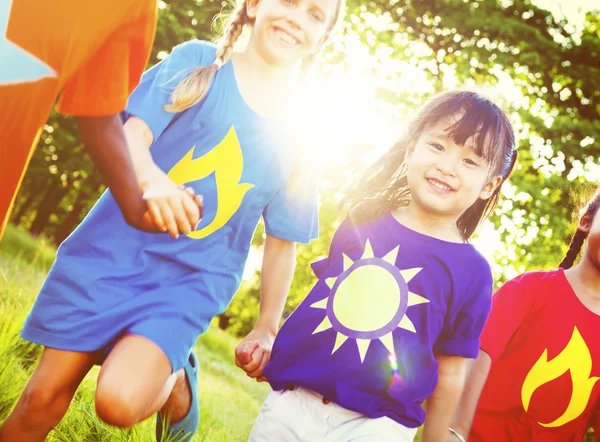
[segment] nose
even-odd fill
[[[449,155],[445,155],[437,161],[436,168],[441,174],[454,177],[456,174],[456,165],[457,159],[453,156]]]
[[[303,8],[297,7],[290,11],[289,11],[286,17],[286,21],[293,29],[298,30],[302,30],[303,28],[302,21],[303,17]]]

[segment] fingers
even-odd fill
[[[182,185],[178,186],[182,191],[184,191],[193,198],[197,195],[196,194],[193,188],[188,186]]]
[[[181,234],[188,234],[195,229],[201,218],[202,214],[202,203],[203,199],[201,195],[196,195],[193,189],[189,187],[179,186],[180,192],[168,194],[162,194],[158,193],[154,194],[147,192],[146,200],[149,213],[156,227],[151,229],[145,228],[145,230],[153,231],[160,230],[164,232],[168,232],[172,238],[176,239]]]
[[[252,362],[252,356],[254,352],[259,346],[258,341],[254,340],[240,343],[236,348],[236,365],[246,371],[246,365]]]
[[[158,226],[154,221],[148,209],[143,215],[140,221],[140,224],[135,226],[136,227],[143,231],[153,233],[164,233],[163,228]]]
[[[243,342],[236,347],[235,356],[235,362],[236,366],[244,370],[250,378],[256,378],[258,382],[264,382],[267,380],[263,375],[263,370],[270,359],[270,351],[260,347],[259,343],[256,339],[251,341]]]
[[[194,199],[195,202],[198,207],[199,211],[199,219],[202,219],[203,215],[203,196],[201,195],[196,195]]]
[[[189,220],[184,205],[184,199],[192,200],[186,192],[181,192],[180,194],[169,198],[169,207],[172,211],[175,223],[177,227],[177,233],[188,234],[191,232],[192,225]]]
[[[156,201],[151,199],[147,201],[147,205],[148,211],[154,223],[162,232],[166,232],[167,228],[161,213],[160,207]]]
[[[180,189],[190,196],[190,199],[186,198],[183,199],[184,203],[184,208],[188,217],[188,219],[192,227],[192,230],[194,230],[201,219],[203,214],[203,195],[197,195],[192,187],[188,187],[181,185],[183,186],[179,186]]]
[[[185,193],[189,196],[182,198],[183,204],[183,208],[188,221],[191,227],[191,230],[194,230],[200,219],[200,209],[195,200],[196,196],[192,189],[192,193],[191,195],[187,188]]]
[[[157,201],[158,206],[159,205],[160,209],[167,231],[173,239],[178,239],[179,233],[178,226],[173,212],[169,203],[162,199]]]
[[[270,359],[270,351],[260,348],[255,351],[253,355],[257,355],[260,351],[260,359],[256,363],[256,368],[252,371],[250,371],[251,364],[248,364],[249,369],[247,372],[248,376],[252,378],[257,378],[263,375],[263,370],[266,365]],[[254,364],[254,359],[253,362]]]

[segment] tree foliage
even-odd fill
[[[518,166],[504,195],[504,200],[491,219],[505,248],[496,254],[494,271],[498,281],[528,269],[556,267],[565,252],[574,228],[573,221],[584,194],[600,176],[598,165],[600,132],[600,12],[588,12],[582,29],[575,32],[570,24],[526,0],[471,1],[457,0],[350,0],[345,27],[322,61],[324,69],[333,62],[353,63],[346,49],[358,39],[376,62],[367,66],[379,80],[376,85],[378,100],[395,115],[406,117],[407,109],[417,105],[433,92],[451,87],[506,85],[506,93],[498,97],[515,122],[519,143]],[[72,120],[53,113],[47,124],[19,195],[12,222],[60,243],[83,218],[103,189],[98,177],[84,152]],[[310,263],[324,256],[341,215],[338,210],[339,190],[348,178],[348,174],[338,172],[363,164],[362,158],[349,154],[336,163],[337,170],[325,174],[321,190],[320,238],[309,246],[298,246],[298,265],[286,310],[289,314],[314,284]],[[191,38],[212,39],[216,34],[213,18],[227,3],[209,0],[170,0],[162,4],[157,35],[150,64],[164,57],[172,47]],[[259,282],[257,275],[244,281],[240,292],[220,320],[221,325],[241,334],[248,332],[258,314]],[[422,71],[427,88],[418,91],[405,88],[407,68]],[[264,231],[260,226],[252,243],[258,250],[262,246]],[[380,147],[371,142],[362,146],[365,152]]]

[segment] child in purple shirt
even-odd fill
[[[431,99],[416,116],[404,137],[387,153],[361,175],[346,197],[352,211],[334,235],[328,257],[312,265],[318,280],[311,292],[284,324],[275,341],[268,365],[262,371],[261,361],[253,360],[255,344],[243,343],[237,349],[238,364],[252,376],[268,380],[273,389],[266,400],[251,435],[250,441],[413,441],[417,428],[425,422],[424,440],[447,440],[449,423],[465,382],[466,359],[478,356],[479,337],[490,309],[493,284],[490,266],[468,241],[478,224],[495,207],[502,185],[513,169],[516,159],[513,130],[505,114],[491,101],[473,92],[445,92]],[[425,411],[421,405],[427,399]]]

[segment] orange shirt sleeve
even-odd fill
[[[148,61],[156,31],[157,19],[157,13],[156,2],[139,2],[147,6],[147,11],[141,11],[137,19],[124,23],[114,32],[109,36],[100,48],[75,75],[70,78],[66,84],[58,106],[60,112],[68,115],[87,116],[102,116],[115,114],[124,110],[129,96],[138,83]]]

